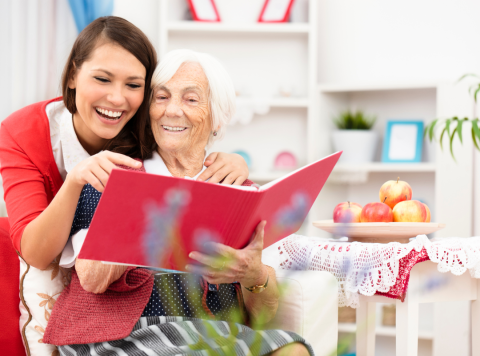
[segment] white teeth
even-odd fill
[[[186,127],[173,127],[162,125],[163,128],[169,131],[182,131],[186,129]]]
[[[112,118],[117,118],[121,116],[122,114],[121,110],[120,112],[111,111],[102,109],[103,108],[96,108],[97,111],[102,114],[108,116]]]

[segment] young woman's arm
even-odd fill
[[[4,190],[4,196],[9,217],[11,237],[15,248],[22,256],[27,263],[39,269],[45,269],[51,262],[63,250],[69,235],[77,203],[84,184],[90,183],[101,192],[115,163],[138,168],[139,162],[128,157],[110,152],[103,152],[84,161],[75,167],[69,174],[63,185],[53,200],[48,205],[48,193],[45,188],[44,176],[32,162],[28,156],[10,135],[3,126],[0,132],[0,161]]]

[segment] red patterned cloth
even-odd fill
[[[140,317],[150,297],[154,281],[151,271],[129,267],[120,279],[111,284],[105,293],[96,294],[85,291],[82,287],[75,271],[72,271],[72,280],[57,299],[45,332],[43,339],[45,343],[57,345],[83,344],[121,339],[127,337]]]
[[[408,286],[411,269],[418,263],[429,260],[428,253],[424,247],[419,253],[414,249],[406,256],[399,260],[399,272],[397,277],[396,282],[390,289],[387,293],[377,292],[376,295],[381,295],[389,298],[401,300],[403,302],[405,298]]]

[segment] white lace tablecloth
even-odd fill
[[[424,234],[410,240],[409,244],[402,244],[394,242],[385,244],[350,242],[292,235],[263,250],[263,262],[275,268],[297,270],[308,270],[327,271],[335,275],[339,283],[339,306],[357,307],[359,294],[371,296],[378,292],[385,293],[395,284],[399,273],[400,260],[408,256],[412,250],[428,254],[428,258],[433,262],[438,264],[438,270],[443,273],[450,272],[456,275],[461,275],[468,269],[473,278],[480,278],[480,237],[462,238],[441,238],[429,240]]]

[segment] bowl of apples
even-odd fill
[[[410,238],[423,234],[429,234],[444,228],[445,224],[431,222],[430,210],[427,205],[417,200],[412,200],[412,189],[408,183],[399,179],[385,182],[380,189],[378,202],[369,203],[364,206],[353,202],[341,202],[334,209],[333,220],[314,221],[313,225],[325,231],[338,235],[347,236],[350,241],[382,243],[395,242],[408,243]]]

